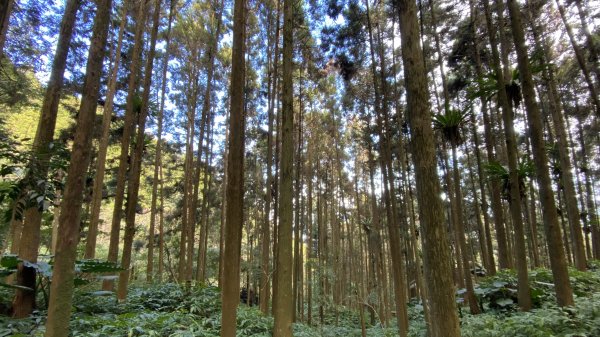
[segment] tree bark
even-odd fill
[[[236,309],[239,302],[239,294],[240,286],[239,282],[241,238],[244,215],[243,205],[244,181],[244,167],[243,163],[244,153],[244,105],[245,61],[244,54],[246,9],[244,0],[234,0],[232,66],[230,88],[230,101],[229,138],[227,162],[226,213],[224,252],[223,257],[227,264],[223,266],[222,291],[222,322],[221,337],[236,337]]]
[[[588,153],[586,149],[586,145],[584,139],[583,129],[580,123],[578,129],[578,136],[581,150],[582,164],[581,170],[585,175],[586,202],[588,210],[589,221],[592,227],[591,229],[592,233],[593,257],[596,259],[600,259],[600,232],[596,205],[594,199],[594,192],[592,184],[593,177],[591,174],[588,159]]]
[[[149,99],[152,81],[152,76],[155,54],[155,49],[158,32],[160,15],[160,8],[163,0],[155,0],[155,5],[153,15],[153,19],[149,50],[144,71],[144,76],[143,91],[141,103],[141,109],[138,118],[138,128],[135,143],[135,149],[131,158],[132,164],[129,177],[127,196],[126,219],[126,226],[124,234],[123,251],[121,265],[124,269],[120,274],[119,279],[117,297],[119,301],[125,301],[127,294],[127,289],[130,273],[131,253],[135,229],[136,206],[138,201],[141,171],[141,165],[144,147],[145,130],[145,126],[149,108]]]
[[[129,166],[129,150],[132,136],[135,129],[135,99],[138,89],[140,67],[143,44],[142,40],[146,17],[145,12],[146,0],[141,0],[137,7],[135,22],[135,29],[134,42],[128,82],[128,91],[126,100],[126,104],[123,133],[121,140],[121,149],[118,170],[116,177],[117,181],[115,195],[114,205],[109,244],[108,257],[108,261],[116,263],[118,259],[120,238],[121,223],[123,212],[123,205],[125,194],[125,188],[127,173]],[[109,291],[113,289],[113,280],[105,280],[103,283],[103,289]]]
[[[99,88],[110,17],[111,0],[98,0],[87,65],[82,100],[80,107],[74,141],[64,194],[59,230],[61,234],[55,254],[55,261],[51,286],[45,337],[63,337],[69,335],[69,325],[72,307],[72,301],[74,270],[79,235],[80,217],[82,200],[81,196],[85,185],[85,177],[90,157],[92,133],[96,112]]]
[[[551,113],[559,153],[560,177],[564,194],[572,241],[575,266],[578,270],[583,271],[587,270],[587,263],[581,225],[580,213],[577,201],[572,171],[571,158],[568,147],[567,133],[563,113],[563,108],[561,103],[553,70],[550,65],[550,61],[552,56],[549,48],[548,41],[542,41],[539,32],[540,27],[537,27],[535,22],[531,22],[532,29],[536,44],[543,52],[543,64],[548,65],[543,72],[543,78],[548,98],[548,106]]]
[[[73,35],[77,13],[81,4],[80,0],[69,0],[66,4],[64,13],[61,22],[58,40],[50,77],[45,93],[35,138],[33,144],[33,153],[25,180],[31,189],[41,195],[45,194],[44,188],[46,184],[36,184],[39,179],[46,180],[49,168],[49,164],[52,154],[52,145],[56,124],[58,109],[70,43]],[[30,200],[25,201],[26,208],[23,213],[23,220],[22,233],[27,233],[19,238],[19,257],[24,260],[35,263],[37,259],[40,242],[42,215],[37,201],[32,205]],[[35,306],[36,273],[34,268],[25,266],[20,262],[16,276],[17,284],[34,290],[27,290],[17,289],[13,302],[13,317],[22,318],[30,315]]]
[[[113,67],[109,81],[108,88],[103,111],[102,128],[102,132],[97,156],[96,169],[93,188],[90,222],[85,249],[85,258],[92,260],[95,256],[100,211],[102,200],[102,194],[105,171],[106,157],[108,148],[110,127],[116,89],[118,72],[121,58],[122,43],[127,17],[127,2],[123,2],[121,21],[118,36],[118,40]]]
[[[4,56],[4,47],[6,39],[6,36],[10,22],[10,18],[14,5],[14,0],[5,0],[0,3],[0,57]]]
[[[274,324],[273,337],[292,337],[292,324],[294,312],[292,285],[293,268],[292,245],[293,207],[294,136],[293,84],[293,35],[294,29],[293,12],[293,5],[291,0],[284,0],[283,49],[282,88],[282,139],[280,163],[280,180],[279,220],[276,263],[277,291],[274,295],[275,299],[273,304],[274,318]]]
[[[412,133],[411,148],[416,170],[416,187],[420,210],[420,217],[423,230],[423,237],[425,249],[423,253],[424,257],[425,275],[428,291],[431,317],[430,336],[437,337],[451,337],[460,336],[459,322],[455,304],[448,238],[446,234],[440,196],[440,188],[435,155],[435,146],[430,114],[429,99],[427,92],[427,77],[422,59],[423,54],[419,41],[419,32],[415,1],[405,0],[394,0],[399,17],[407,98],[408,124]]]
[[[544,220],[549,249],[551,264],[555,285],[557,301],[560,306],[571,306],[574,302],[564,252],[561,242],[561,235],[558,220],[558,216],[551,181],[548,170],[548,159],[545,149],[545,144],[543,136],[543,124],[539,107],[535,99],[534,87],[527,53],[520,9],[515,0],[507,0],[509,9],[512,32],[515,44],[524,100],[530,127],[530,136],[533,150],[537,181],[540,188],[540,194],[543,210]]]
[[[171,0],[168,19],[168,26],[165,38],[165,53],[164,57],[161,77],[162,81],[161,88],[160,105],[157,118],[157,142],[155,156],[155,164],[152,189],[150,223],[149,234],[148,255],[146,272],[147,282],[152,282],[154,270],[154,255],[155,237],[156,211],[158,195],[159,175],[159,170],[162,166],[162,137],[164,118],[164,109],[165,105],[168,65],[170,50],[170,37],[175,8],[177,1]]]
[[[557,6],[560,14],[561,19],[565,27],[577,61],[589,91],[590,97],[594,105],[596,114],[600,116],[600,99],[599,95],[598,90],[595,86],[590,75],[588,67],[582,51],[576,40],[574,33],[571,26],[568,22],[565,9],[562,5],[559,0],[554,0]]]

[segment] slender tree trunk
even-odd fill
[[[564,194],[571,236],[573,241],[573,252],[575,267],[579,270],[584,272],[587,268],[587,262],[585,253],[579,208],[577,202],[572,171],[571,158],[568,148],[567,132],[565,126],[562,106],[559,95],[553,69],[549,67],[544,70],[544,81],[547,89],[549,109],[552,115],[553,124],[557,143],[558,142],[559,162],[561,173],[560,177]],[[550,65],[551,56],[548,42],[540,40],[539,28],[532,21],[532,30],[537,44],[543,51],[543,61],[546,65]]]
[[[498,105],[502,110],[502,116],[504,127],[504,132],[509,168],[509,178],[511,185],[515,185],[514,181],[517,181],[515,190],[509,192],[511,200],[515,198],[511,203],[511,207],[519,207],[515,205],[520,199],[520,195],[518,189],[518,181],[517,164],[518,153],[513,122],[513,117],[514,113],[507,94],[505,84],[505,79],[500,60],[500,55],[498,51],[496,33],[497,30],[494,25],[488,0],[484,0],[486,23],[488,30],[488,35],[492,49],[492,61],[495,74],[498,93],[497,95]],[[500,268],[512,268],[512,263],[508,248],[508,240],[503,223],[495,228],[496,230],[498,239]],[[497,190],[498,199],[493,201],[499,209],[498,211],[502,213],[501,206],[500,195],[498,182],[494,182],[492,188]],[[522,222],[516,209],[511,209],[511,218],[513,222]],[[503,241],[502,245],[505,253],[501,254],[500,241]]]
[[[402,54],[407,94],[408,123],[412,134],[411,145],[416,171],[416,188],[418,192],[418,197],[425,250],[424,255],[425,276],[431,308],[430,313],[431,318],[430,335],[435,337],[442,336],[449,337],[460,336],[458,315],[456,311],[448,239],[446,235],[440,195],[440,188],[435,155],[435,148],[427,89],[427,76],[422,62],[423,54],[419,41],[419,32],[415,1],[405,0],[393,0],[398,12],[400,25]]]
[[[164,241],[164,186],[163,167],[161,162],[159,174],[160,188],[160,199],[159,222],[159,244],[158,267],[158,282],[161,283],[162,281],[164,266],[164,250],[165,252]]]
[[[305,265],[306,270],[305,271],[307,282],[307,324],[312,325],[312,295],[313,291],[312,266],[314,260],[313,219],[313,179],[314,173],[312,160],[313,156],[311,143],[313,141],[309,139],[307,147],[307,156],[308,160],[307,167],[307,204],[306,208],[307,214],[307,257],[308,261]],[[313,116],[311,112],[311,122]]]
[[[382,248],[382,242],[380,234],[380,223],[379,210],[377,204],[377,198],[375,194],[375,186],[374,179],[375,163],[372,152],[370,142],[369,145],[369,165],[369,177],[371,193],[371,218],[372,228],[366,227],[370,257],[372,273],[371,284],[371,290],[375,292],[377,303],[370,302],[372,306],[377,305],[379,318],[382,322],[386,322],[387,316],[386,311],[389,306],[387,296],[384,296],[383,291],[387,286],[382,258],[383,257]]]
[[[557,301],[560,306],[568,306],[573,305],[573,296],[563,249],[561,245],[561,236],[558,221],[557,211],[548,170],[548,160],[544,145],[542,117],[535,99],[535,94],[525,41],[520,9],[515,0],[508,0],[512,31],[516,49],[523,94],[530,127],[530,134],[535,162],[537,179],[540,189],[546,232],[549,248],[551,264],[556,290]]]
[[[162,83],[161,88],[160,105],[157,118],[157,143],[154,163],[155,164],[152,189],[149,237],[148,253],[146,273],[147,277],[147,282],[152,282],[154,270],[154,257],[155,235],[155,228],[157,212],[158,187],[159,183],[159,170],[162,166],[162,138],[165,100],[166,98],[166,92],[168,65],[170,50],[170,36],[175,8],[177,1],[171,0],[168,19],[168,26],[165,38],[165,52],[161,74]]]
[[[72,308],[72,301],[74,270],[79,235],[80,217],[82,200],[81,196],[85,185],[85,176],[90,157],[92,133],[96,112],[99,88],[110,17],[111,0],[98,0],[96,14],[92,34],[82,98],[79,113],[63,201],[59,230],[61,234],[55,254],[55,262],[53,270],[53,280],[51,286],[45,337],[63,337],[69,335],[69,325]]]
[[[473,169],[473,165],[470,154],[467,151],[467,162],[469,178],[471,185],[471,192],[473,196],[473,211],[476,223],[477,223],[477,238],[479,245],[479,253],[481,260],[482,265],[487,269],[487,256],[486,239],[486,235],[483,222],[481,218],[481,211],[480,207],[479,196],[475,185],[476,179]],[[476,256],[473,260],[473,268],[475,268],[477,263]]]
[[[213,34],[213,38],[210,42],[207,53],[208,65],[205,90],[203,100],[201,115],[200,131],[197,149],[198,153],[197,157],[196,166],[193,172],[193,188],[188,217],[189,221],[188,232],[188,239],[186,267],[188,280],[192,280],[195,230],[197,208],[199,193],[200,174],[202,170],[202,152],[204,148],[203,144],[209,119],[211,98],[216,55],[218,52],[218,43],[221,33],[221,20],[224,4],[222,1],[214,18],[217,20],[216,30]],[[208,174],[205,170],[204,175]]]
[[[590,93],[590,97],[594,105],[595,109],[597,115],[600,115],[600,98],[598,93],[598,89],[595,87],[591,77],[589,71],[584,55],[580,47],[577,42],[576,38],[571,26],[568,22],[566,15],[565,9],[560,2],[560,0],[554,0],[557,6],[560,14],[561,19],[566,29],[568,37],[573,49],[577,62],[580,68],[586,84]]]
[[[231,117],[231,113],[232,112],[228,111],[226,120],[225,141],[225,146],[223,159],[224,161],[224,166],[222,187],[221,212],[221,222],[219,240],[219,267],[218,286],[222,288],[223,282],[223,278],[225,263],[225,236],[227,216],[227,198],[228,174],[228,156],[229,151],[228,149],[230,140],[229,139],[229,129],[230,125],[229,121]]]
[[[121,152],[119,158],[119,164],[116,178],[117,180],[112,221],[111,226],[108,255],[108,261],[117,263],[119,250],[121,223],[123,212],[123,205],[125,194],[125,188],[127,173],[129,166],[129,150],[132,136],[135,129],[135,98],[137,94],[139,78],[138,77],[143,46],[143,34],[145,23],[145,6],[147,0],[142,0],[136,8],[135,29],[134,42],[128,82],[128,91],[126,101],[126,106],[123,133],[121,141]],[[113,286],[113,280],[105,280],[103,283],[103,290],[112,290]]]
[[[586,38],[586,42],[587,44],[586,48],[589,54],[588,60],[592,63],[592,70],[596,76],[596,85],[600,85],[600,59],[599,55],[600,51],[600,45],[598,41],[594,39],[590,31],[588,23],[588,15],[586,12],[587,10],[581,0],[574,0],[573,2],[575,3],[578,11],[583,32]]]
[[[5,54],[3,50],[10,21],[10,17],[12,13],[12,10],[14,6],[14,0],[5,0],[0,3],[0,58]]]
[[[474,291],[473,283],[470,270],[471,269],[465,236],[465,223],[463,219],[462,198],[463,200],[461,185],[461,181],[458,166],[457,152],[456,145],[453,143],[452,150],[453,172],[454,188],[455,200],[456,198],[457,216],[458,222],[456,227],[458,231],[459,244],[462,254],[463,275],[465,280],[466,290],[467,291],[466,296],[469,303],[470,310],[472,314],[479,314],[480,310],[478,304]]]
[[[241,238],[244,217],[243,204],[244,164],[243,166],[244,150],[244,103],[245,63],[244,54],[246,10],[244,0],[234,0],[232,66],[230,88],[230,117],[229,122],[230,128],[227,160],[228,164],[227,171],[226,200],[227,206],[226,211],[224,259],[228,263],[223,267],[222,290],[222,306],[221,337],[236,337],[236,311],[239,301],[239,294],[240,286],[239,281]]]
[[[375,49],[370,16],[369,4],[366,0],[367,14],[367,20],[369,32],[369,40],[371,59],[371,68],[374,80],[375,100],[375,105],[377,125],[377,131],[379,135],[382,149],[380,159],[382,173],[384,181],[384,197],[388,220],[388,231],[390,243],[390,253],[392,261],[392,270],[397,318],[398,328],[401,336],[406,336],[408,332],[408,319],[406,311],[406,285],[403,261],[400,255],[401,250],[400,243],[400,235],[398,229],[398,220],[396,196],[394,184],[393,180],[391,152],[389,143],[387,119],[387,109],[388,93],[385,84],[384,72],[385,66],[383,54],[384,54],[383,46],[381,42],[379,44],[379,61],[380,73],[378,74],[376,70],[377,65],[375,59]]]
[[[474,114],[471,114],[471,122],[473,129],[473,137],[475,145],[475,152],[477,161],[479,181],[479,186],[481,193],[483,214],[486,234],[487,262],[486,268],[488,273],[493,276],[496,272],[496,267],[488,212],[489,208],[487,201],[485,190],[483,167],[479,147],[479,138],[477,132],[477,127]],[[493,134],[488,112],[488,102],[486,98],[481,98],[481,109],[484,123],[484,140],[486,148],[488,160],[490,162],[495,162],[495,156],[494,152],[495,138]],[[492,210],[496,228],[502,227],[501,220],[503,219],[498,219],[498,214],[497,209],[501,202],[500,199],[499,185],[497,181],[492,181],[489,187],[492,201]],[[475,67],[478,80],[483,80],[483,69],[480,56],[478,35],[474,33],[474,41]],[[470,12],[473,23],[473,29],[475,30],[479,22],[474,1],[470,0]]]
[[[282,90],[282,140],[280,162],[281,173],[280,178],[279,225],[278,230],[276,265],[277,272],[276,277],[277,291],[274,296],[273,312],[274,310],[274,324],[273,337],[292,337],[292,324],[294,312],[292,286],[292,268],[293,264],[292,251],[293,202],[294,124],[293,97],[293,35],[294,29],[293,12],[293,5],[291,0],[284,0],[283,51]]]
[[[135,227],[136,207],[138,200],[141,171],[141,165],[144,147],[145,130],[145,126],[149,108],[149,98],[151,89],[153,65],[154,65],[155,49],[158,32],[160,15],[160,8],[163,0],[154,0],[155,4],[153,17],[150,46],[144,70],[144,75],[143,92],[141,100],[141,110],[139,115],[137,135],[135,141],[135,151],[131,157],[132,165],[129,176],[127,196],[128,203],[126,209],[126,226],[124,234],[123,252],[121,261],[121,265],[124,269],[120,274],[119,279],[117,296],[119,301],[125,301],[127,294],[127,289],[129,278],[133,240],[135,233]]]
[[[92,260],[95,256],[100,211],[102,200],[102,194],[105,171],[106,157],[108,148],[110,127],[114,103],[114,98],[116,91],[117,79],[121,56],[122,45],[125,26],[127,19],[127,2],[124,2],[122,9],[121,21],[118,36],[118,40],[113,67],[109,81],[108,88],[103,111],[102,128],[102,132],[97,156],[96,171],[93,188],[91,208],[90,222],[85,249],[85,258]]]
[[[210,172],[212,166],[213,148],[213,137],[214,129],[213,125],[214,121],[214,114],[208,119],[210,120],[207,131],[209,135],[208,142],[208,150],[206,154],[206,163],[204,180],[203,185],[204,185],[203,190],[201,214],[202,217],[201,221],[202,227],[200,233],[199,248],[197,265],[198,271],[197,270],[196,280],[203,283],[206,279],[206,258],[208,238],[209,230],[208,231],[210,213],[208,207],[208,192],[212,185],[213,173]]]
[[[68,0],[66,4],[60,27],[59,36],[49,81],[45,93],[36,134],[33,144],[33,154],[29,164],[29,170],[25,178],[27,183],[32,190],[40,195],[45,195],[44,185],[36,184],[39,179],[45,180],[48,174],[50,159],[52,155],[52,145],[56,124],[57,115],[67,58],[76,20],[76,15],[81,3],[79,0]],[[35,263],[37,259],[40,242],[42,215],[37,201],[26,200],[25,203],[26,207],[23,213],[23,223],[22,232],[27,235],[21,235],[18,254],[20,259]],[[36,273],[34,268],[25,266],[21,262],[18,267],[16,278],[19,285],[33,289],[29,290],[17,289],[13,302],[13,317],[22,318],[30,315],[35,306]],[[7,6],[11,8],[10,2]]]
[[[590,170],[588,159],[588,153],[586,149],[586,145],[584,139],[583,129],[581,123],[578,126],[578,136],[581,150],[582,164],[581,170],[585,175],[586,202],[588,210],[589,221],[592,227],[591,229],[592,233],[593,257],[596,259],[600,259],[600,233],[597,210],[594,200],[594,193],[592,185],[592,176]]]
[[[506,90],[505,82],[502,73],[497,47],[495,47],[495,31],[492,24],[491,17],[487,0],[484,3],[486,14],[486,19],[489,32],[489,38],[492,45],[492,57],[496,75],[498,94],[498,103],[502,110],[502,115],[504,126],[504,131],[506,146],[506,153],[508,161],[509,177],[509,204],[512,223],[515,233],[514,237],[515,243],[515,256],[518,278],[518,293],[519,305],[522,310],[527,311],[531,309],[531,296],[528,279],[525,242],[521,206],[521,195],[518,171],[518,151],[514,126],[514,112]],[[508,54],[504,50],[503,55]],[[507,43],[502,43],[503,47]]]

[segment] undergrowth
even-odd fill
[[[173,283],[131,288],[126,303],[118,303],[112,293],[92,291],[93,285],[79,289],[75,293],[71,330],[73,336],[96,337],[124,336],[213,337],[219,336],[221,327],[220,292],[216,287],[201,285],[186,288]],[[575,307],[561,308],[555,305],[551,272],[541,269],[531,271],[530,278],[535,308],[529,312],[520,312],[512,296],[516,285],[516,278],[513,272],[503,271],[494,276],[481,279],[477,285],[479,302],[484,312],[478,315],[471,315],[462,308],[461,313],[461,328],[463,337],[498,337],[502,336],[543,337],[559,336],[570,337],[589,337],[600,336],[600,272],[594,263],[590,272],[571,271],[570,276],[576,299]],[[318,306],[313,307],[313,325],[297,322],[294,327],[294,337],[362,337],[359,314],[357,312],[340,307],[332,307],[329,302],[321,326]],[[264,315],[255,307],[239,305],[237,322],[237,336],[271,337],[273,319]],[[36,311],[31,317],[19,320],[0,315],[0,337],[11,336],[44,336],[45,311]],[[412,301],[409,305],[410,337],[423,337],[427,335],[422,304]],[[369,337],[398,336],[395,320],[391,320],[387,329],[379,324],[369,325],[367,316],[366,333]],[[0,289],[0,302],[10,299],[10,292],[6,289]]]

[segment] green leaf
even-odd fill
[[[81,260],[76,262],[76,267],[80,272],[85,273],[95,273],[114,272],[121,271],[125,270],[115,263],[107,261],[93,260]]]
[[[506,307],[506,306],[514,304],[514,301],[510,298],[501,298],[496,301],[496,305],[497,304],[502,307]]]
[[[19,259],[17,255],[13,254],[5,254],[0,260],[0,266],[10,269],[16,269],[19,262]]]
[[[494,287],[498,288],[502,288],[506,286],[508,284],[505,282],[499,281],[495,281],[493,284]]]
[[[111,296],[115,293],[111,291],[105,291],[101,290],[99,291],[95,291],[90,293],[90,295],[95,296]]]

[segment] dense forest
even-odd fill
[[[600,336],[600,123],[600,2],[596,0],[308,0],[0,0],[0,336],[276,336],[402,336],[455,337],[462,336]]]

